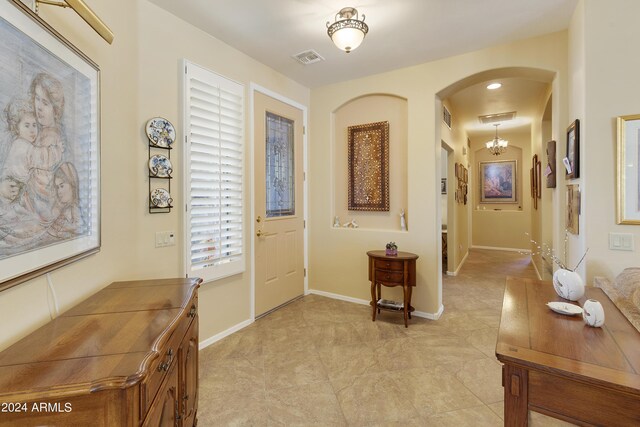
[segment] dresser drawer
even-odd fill
[[[386,271],[380,270],[376,270],[375,274],[376,276],[376,281],[381,282],[393,283],[397,283],[402,284],[403,282],[403,276],[404,278],[403,272]]]
[[[403,271],[404,262],[401,260],[375,260],[375,268],[377,269],[390,270]]]
[[[188,308],[179,321],[168,342],[159,349],[160,356],[152,362],[149,374],[141,384],[141,389],[140,396],[141,402],[140,406],[141,414],[145,414],[149,410],[158,391],[172,363],[178,356],[178,350],[183,339],[192,321],[197,314],[197,296],[194,296],[187,306]]]

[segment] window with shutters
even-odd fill
[[[242,272],[245,268],[243,237],[243,202],[244,122],[244,86],[191,63],[185,61],[184,126],[186,139],[185,148],[185,199],[186,203],[185,230],[186,273],[190,277],[201,277],[204,281],[213,280]]]

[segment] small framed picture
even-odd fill
[[[542,191],[541,192],[542,186],[542,180],[541,161],[537,159],[536,164],[536,185],[537,193],[536,195],[538,199],[541,199]]]
[[[534,199],[536,194],[535,183],[534,168],[531,168],[530,171],[530,196]]]
[[[640,225],[640,114],[635,115],[623,116],[617,118],[617,198],[617,210],[616,217],[617,224],[631,224]]]
[[[547,143],[546,151],[547,157],[547,166],[545,170],[546,182],[546,188],[556,188],[556,141],[552,140]]]
[[[567,129],[566,157],[570,167],[571,172],[566,172],[566,179],[572,179],[579,178],[580,135],[579,128],[579,121],[577,118]]]
[[[579,185],[567,185],[567,197],[566,220],[566,229],[571,233],[577,235],[579,234],[579,226],[580,204],[580,194]]]

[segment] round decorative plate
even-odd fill
[[[584,311],[582,308],[574,304],[567,303],[561,302],[548,302],[546,305],[553,311],[561,314],[573,316],[574,315],[580,314]]]
[[[152,190],[150,194],[150,198],[152,203],[155,207],[164,208],[169,208],[173,200],[172,199],[168,191],[162,188],[158,188],[153,190]]]
[[[160,117],[156,117],[148,120],[146,127],[146,132],[149,139],[153,145],[164,148],[169,148],[175,140],[176,136],[175,128],[173,126],[168,120]]]
[[[172,165],[169,159],[163,155],[158,154],[152,156],[149,160],[149,169],[152,175],[156,177],[166,178],[171,176],[172,170]]]

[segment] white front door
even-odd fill
[[[254,184],[255,228],[254,242],[255,248],[255,315],[259,316],[304,293],[304,224],[303,201],[303,112],[299,109],[261,93],[254,91],[254,118],[255,154]]]

